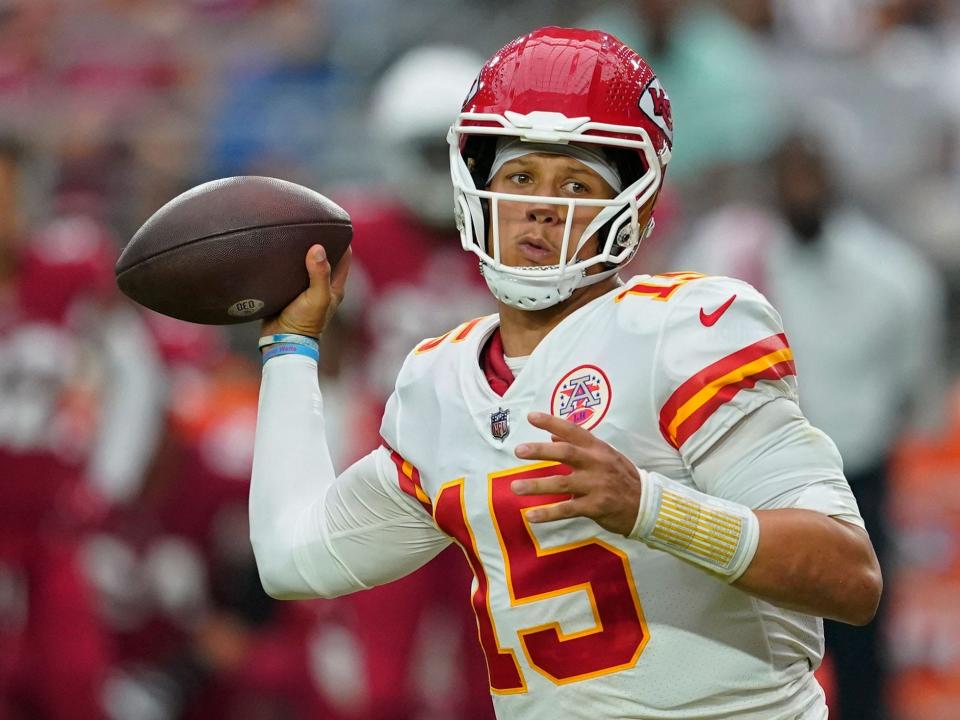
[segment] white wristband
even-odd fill
[[[315,350],[319,350],[319,344],[317,338],[298,334],[285,333],[262,336],[259,339],[258,346],[261,350],[272,345],[281,343],[292,344],[296,344],[311,348]]]
[[[742,575],[755,555],[759,540],[759,521],[751,509],[743,505],[705,494],[669,479],[657,473],[640,470],[642,493],[637,519],[629,537],[702,567],[732,583]]]

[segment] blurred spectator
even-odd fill
[[[4,589],[0,610],[0,714],[11,717],[100,718],[99,694],[107,663],[105,639],[77,555],[83,535],[101,515],[105,501],[89,483],[89,460],[99,440],[97,433],[104,389],[109,379],[90,310],[98,292],[97,279],[102,276],[102,245],[79,247],[64,260],[50,254],[46,237],[20,246],[11,277],[12,294],[0,328],[0,584]]]
[[[900,223],[904,202],[913,184],[941,163],[947,126],[939,83],[944,51],[939,39],[929,28],[909,21],[916,15],[892,12],[900,0],[846,0],[812,3],[777,0],[776,43],[772,46],[771,62],[784,87],[789,89],[790,114],[802,117],[827,142],[836,162],[836,182],[888,223]],[[917,228],[900,225],[896,228],[915,239]],[[930,0],[918,0],[918,4],[934,7]]]
[[[889,458],[895,441],[907,428],[939,429],[942,418],[943,287],[940,279],[915,250],[840,197],[821,140],[800,134],[789,137],[774,155],[775,207],[768,209],[740,207],[722,209],[706,220],[682,254],[679,265],[710,273],[740,277],[762,290],[783,315],[785,328],[795,352],[802,389],[800,402],[812,423],[830,435],[840,448],[845,470],[878,555],[891,579],[886,510]],[[844,720],[885,718],[883,695],[886,687],[885,660],[880,643],[883,614],[865,629],[825,622],[827,646],[835,662],[840,715]]]
[[[23,317],[32,321],[74,327],[96,345],[103,376],[97,402],[96,427],[89,429],[95,436],[85,467],[86,482],[109,503],[126,502],[136,494],[148,461],[154,450],[164,398],[163,373],[148,333],[138,313],[118,296],[113,278],[112,267],[116,257],[116,243],[105,227],[88,217],[74,215],[60,217],[50,222],[31,238],[19,268],[19,294]]]
[[[0,584],[4,588],[0,611],[0,712],[4,717],[101,718],[100,695],[108,661],[106,638],[78,556],[86,535],[112,503],[125,501],[137,490],[153,446],[162,384],[151,344],[134,310],[118,300],[111,272],[117,246],[106,227],[86,215],[61,215],[28,232],[23,208],[25,176],[22,153],[8,141],[0,152],[0,208],[4,209],[0,240]]]
[[[313,0],[274,0],[255,16],[255,36],[251,45],[227,67],[221,82],[228,91],[213,112],[209,135],[209,158],[205,171],[214,177],[248,174],[272,175],[316,185],[338,164],[338,152],[339,108],[351,91],[344,75],[327,57],[327,35],[330,31],[325,22],[324,4]]]
[[[313,646],[332,622],[343,624],[336,603],[278,604],[263,593],[250,547],[246,508],[258,393],[258,373],[247,361],[226,354],[216,332],[191,333],[189,326],[181,327],[193,341],[185,348],[166,332],[177,322],[164,320],[156,324],[175,377],[164,442],[137,502],[116,509],[87,546],[86,561],[97,587],[113,641],[113,665],[103,693],[109,718],[181,719],[344,718],[325,697],[321,674],[313,665]]]
[[[782,133],[782,121],[778,109],[776,80],[770,69],[768,49],[749,28],[737,21],[716,3],[704,3],[687,0],[634,0],[628,3],[607,3],[581,20],[581,24],[611,32],[636,50],[651,64],[669,95],[675,117],[681,118],[676,128],[677,148],[669,167],[669,177],[684,184],[697,183],[714,202],[724,199],[720,194],[726,186],[715,174],[728,168],[759,161],[767,155]]]

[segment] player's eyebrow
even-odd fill
[[[578,174],[593,177],[594,173],[588,168],[579,162],[571,161],[562,166],[562,170],[570,174]],[[529,155],[513,159],[504,164],[504,168],[515,164],[523,168],[527,168],[534,164]]]

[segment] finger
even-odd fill
[[[572,466],[583,466],[587,460],[585,452],[579,447],[563,441],[554,441],[546,443],[524,443],[517,446],[514,451],[517,456],[525,459],[550,460]]]
[[[308,251],[305,261],[306,267],[309,277],[311,290],[317,289],[325,292],[329,292],[329,286],[330,266],[326,254],[325,248],[319,244],[314,244]]]
[[[533,523],[541,523],[576,517],[586,517],[584,510],[584,501],[575,498],[548,505],[536,507],[529,510],[524,511],[525,518]]]
[[[331,291],[335,297],[339,298],[343,297],[348,276],[352,260],[352,248],[348,247],[334,269],[331,282]]]
[[[527,420],[534,426],[549,432],[555,437],[567,442],[582,446],[592,444],[595,439],[591,433],[574,423],[559,417],[539,412],[530,412]]]
[[[571,475],[564,474],[539,478],[529,478],[516,480],[511,483],[511,490],[518,495],[583,495],[579,480]]]

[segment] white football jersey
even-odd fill
[[[775,309],[750,285],[727,278],[707,278],[691,272],[639,277],[570,314],[544,338],[502,398],[492,390],[477,359],[498,322],[497,315],[473,320],[417,347],[407,358],[384,416],[381,433],[396,466],[396,488],[416,512],[428,513],[439,528],[459,544],[476,576],[471,593],[498,717],[531,720],[562,718],[732,718],[766,720],[827,717],[822,692],[812,676],[822,657],[822,627],[819,618],[780,609],[666,553],[606,531],[586,517],[534,525],[525,520],[524,510],[558,500],[558,496],[517,496],[509,488],[513,479],[557,474],[556,464],[521,462],[513,452],[518,443],[546,441],[545,433],[526,422],[527,412],[543,410],[581,425],[643,467],[705,492],[758,508],[779,507],[786,493],[779,487],[718,487],[694,478],[693,466],[737,421],[769,401],[784,397],[795,400],[797,390],[792,353]]]

